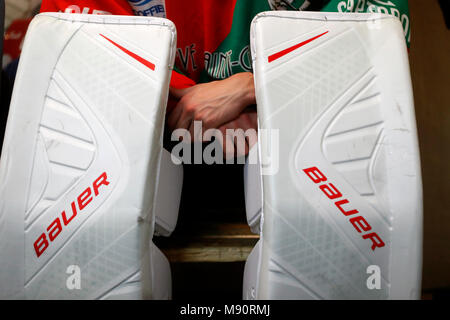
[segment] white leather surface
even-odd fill
[[[156,197],[155,220],[155,236],[170,236],[175,229],[177,223],[183,182],[183,166],[174,164],[169,153],[166,149],[163,149],[161,160],[160,175]]]
[[[422,242],[422,193],[420,163],[407,51],[400,22],[393,17],[385,15],[290,12],[267,12],[257,16],[252,23],[251,42],[260,129],[279,130],[279,170],[274,174],[264,175],[262,180],[263,218],[260,265],[256,287],[256,298],[269,299],[403,299],[418,298],[421,290]],[[380,289],[369,289],[367,268],[374,265],[380,268]],[[315,183],[303,170],[317,167],[326,177],[326,181]],[[371,226],[357,229],[351,222],[357,215]],[[276,154],[262,151],[260,161],[264,163]],[[268,140],[260,136],[260,149],[269,150]],[[331,195],[330,183],[338,189],[339,197]],[[362,238],[373,233],[383,241],[371,237]],[[342,209],[342,213],[336,203],[343,200]]]
[[[243,286],[243,300],[256,300],[257,291],[256,289],[257,287],[259,270],[258,269],[260,264],[261,248],[261,241],[258,241],[249,256],[246,262],[244,271]]]
[[[262,212],[262,200],[261,173],[259,161],[253,162],[249,159],[258,159],[258,143],[249,151],[249,155],[244,166],[244,184],[245,200],[247,221],[253,233],[258,234],[260,233],[260,220]]]
[[[158,18],[61,14],[41,14],[33,20],[26,38],[16,80],[0,165],[0,298],[61,299],[86,299],[101,298],[139,272],[142,283],[140,297],[152,299],[152,263],[150,245],[154,229],[155,198],[162,147],[162,135],[170,74],[175,54],[176,33],[174,25],[170,21]],[[81,290],[70,290],[66,287],[67,269],[71,265],[79,266],[81,271]]]
[[[172,289],[171,268],[168,260],[162,252],[152,243],[150,245],[150,260],[152,264],[152,298],[156,300],[168,300],[172,298]],[[142,299],[142,290],[141,273],[138,272],[116,287],[105,295],[100,298],[103,300],[138,300]]]

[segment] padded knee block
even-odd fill
[[[151,298],[170,298],[170,269],[167,261],[152,243],[156,210],[177,210],[177,205],[156,204],[156,200],[164,197],[174,203],[179,201],[178,187],[166,188],[162,180],[168,175],[160,171],[163,128],[170,76],[175,54],[176,30],[170,21],[158,18],[61,14],[40,14],[31,23],[24,45],[14,90],[0,165],[0,298],[58,299]],[[172,216],[166,226],[166,233],[172,230],[177,218]],[[175,189],[172,197],[161,194]],[[163,191],[157,196],[158,185]]]
[[[262,180],[261,195],[252,197],[262,201],[262,232],[259,247],[252,254],[246,268],[244,298],[275,299],[419,299],[421,290],[422,240],[422,194],[420,162],[407,50],[400,22],[395,17],[377,14],[349,14],[302,12],[267,12],[257,16],[251,25],[251,42],[260,132],[259,142],[261,169],[264,163],[278,163],[278,167],[246,178]],[[279,142],[274,150],[266,135],[261,134],[262,129],[279,133]],[[261,211],[255,203],[252,208],[253,213]]]
[[[258,234],[260,233],[260,228],[262,208],[262,201],[261,172],[258,154],[258,144],[255,145],[249,152],[244,168],[244,183],[245,201],[247,221],[253,233]],[[252,163],[251,159],[256,159],[256,161]]]
[[[177,224],[183,181],[183,166],[174,164],[171,158],[171,154],[165,149],[163,149],[161,160],[160,173],[160,177],[158,183],[158,187],[155,204],[155,236],[170,236]]]

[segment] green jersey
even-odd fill
[[[332,12],[375,13],[383,13],[392,15],[398,18],[401,22],[403,26],[406,41],[409,48],[410,36],[410,24],[408,3],[407,0],[311,0],[288,0],[284,1],[280,0],[237,0],[233,11],[231,27],[229,32],[214,52],[205,51],[205,67],[200,75],[199,82],[207,82],[227,78],[233,74],[241,72],[252,71],[252,66],[250,57],[249,42],[250,25],[253,18],[260,12],[272,10],[298,10]],[[181,69],[181,71],[189,76],[190,71]]]

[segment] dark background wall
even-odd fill
[[[410,8],[412,34],[411,38],[410,61],[414,92],[416,113],[421,154],[424,197],[424,253],[423,276],[423,289],[450,287],[450,30],[446,28],[442,11],[437,0],[409,0]]]

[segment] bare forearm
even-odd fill
[[[253,74],[249,72],[235,74],[227,79],[200,84],[186,89],[171,89],[171,95],[180,100],[169,116],[169,126],[173,129],[181,128],[188,129],[195,120],[202,121],[205,128],[217,128],[226,123],[236,118],[249,106],[255,104],[255,94],[254,89]]]
[[[253,74],[250,72],[242,72],[244,73],[239,73],[232,76],[233,77],[237,77],[240,82],[241,80],[242,84],[243,97],[242,102],[242,111],[248,106],[256,104],[256,100],[254,82]]]

